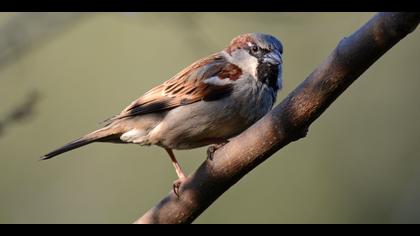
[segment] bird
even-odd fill
[[[261,33],[244,33],[233,38],[227,47],[220,51],[198,60],[190,65],[168,80],[150,90],[129,105],[118,114],[106,120],[102,128],[87,134],[41,157],[41,160],[46,160],[74,149],[96,142],[135,144],[143,146],[155,145],[165,149],[171,160],[178,178],[173,184],[173,190],[178,197],[178,190],[186,177],[174,154],[173,150],[185,150],[208,146],[210,151],[209,155],[256,122],[271,110],[276,100],[278,91],[282,88],[283,45],[279,39],[272,35]]]

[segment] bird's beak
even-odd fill
[[[267,54],[266,54],[263,59],[264,62],[268,62],[268,63],[276,65],[281,64],[283,63],[282,56],[280,53],[276,52],[271,52]]]

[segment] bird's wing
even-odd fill
[[[237,66],[228,62],[224,56],[220,53],[216,53],[206,58],[201,59],[183,70],[169,80],[151,90],[133,102],[118,115],[109,120],[112,121],[123,118],[133,116],[157,112],[189,104],[200,101],[210,101],[220,99],[227,96],[232,92],[232,88],[234,81],[238,79],[242,74],[241,69]]]

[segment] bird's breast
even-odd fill
[[[232,138],[240,133],[257,121],[269,111],[273,104],[273,100],[272,95],[267,87],[257,83],[253,80],[243,81],[235,87],[232,94],[222,99],[211,101],[202,101],[187,105],[178,107],[168,112],[164,119],[149,135],[153,143],[164,147],[176,149],[189,149],[213,144],[211,140],[226,139]]]

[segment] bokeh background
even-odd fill
[[[167,194],[176,175],[164,150],[157,147],[140,147],[133,145],[94,144],[45,162],[39,162],[38,158],[47,152],[100,126],[99,122],[117,113],[132,101],[154,86],[164,81],[197,59],[224,48],[234,36],[246,32],[265,32],[279,37],[284,45],[284,89],[279,95],[279,101],[296,87],[332,50],[340,39],[351,33],[372,17],[373,13],[96,13],[0,13],[0,223],[131,223]],[[420,223],[420,107],[419,103],[420,75],[420,29],[399,43],[378,61],[335,102],[311,127],[308,137],[287,146],[249,174],[227,192],[197,219],[196,223]],[[205,148],[175,152],[185,170],[192,173],[205,158]]]

